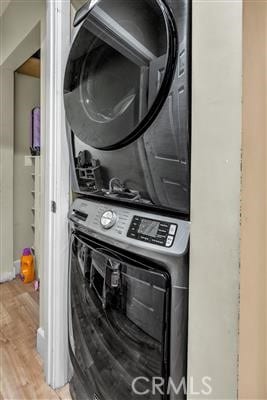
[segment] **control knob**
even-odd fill
[[[100,220],[101,226],[105,229],[109,229],[116,223],[117,217],[115,212],[110,210],[108,210],[103,213]]]

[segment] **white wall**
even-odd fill
[[[194,391],[202,389],[201,380],[203,376],[211,376],[213,390],[210,396],[189,394],[188,398],[233,399],[237,399],[238,365],[238,325],[239,303],[239,267],[241,154],[242,66],[242,1],[212,1],[198,0],[193,2],[193,66],[192,155],[191,253],[190,258],[189,351],[188,372],[194,379]]]
[[[13,259],[17,260],[20,258],[23,248],[32,246],[34,242],[34,232],[31,226],[33,222],[33,214],[32,210],[33,204],[33,196],[31,192],[34,187],[34,181],[32,177],[33,168],[25,165],[25,156],[30,154],[31,111],[35,107],[40,105],[40,79],[16,73],[15,74],[15,117],[14,140],[14,194],[14,236]]]

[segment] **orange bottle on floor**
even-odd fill
[[[33,281],[35,276],[34,265],[34,259],[30,248],[25,248],[23,251],[23,256],[22,254],[21,261],[20,272],[21,278],[24,283],[29,283]]]

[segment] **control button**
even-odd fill
[[[167,229],[163,229],[159,228],[158,231],[158,233],[168,234],[169,228]]]
[[[136,238],[137,236],[135,232],[129,232],[128,235],[130,237]]]
[[[144,241],[150,241],[150,238],[146,236],[140,235],[140,239]]]
[[[100,222],[103,228],[108,229],[112,227],[116,222],[117,217],[114,211],[108,210],[103,213],[101,217]]]
[[[168,229],[169,228],[169,224],[167,223],[160,223],[160,228],[167,228]]]
[[[175,235],[176,231],[176,225],[172,224],[171,225],[169,230],[169,234],[171,235]]]
[[[172,236],[168,236],[166,241],[166,245],[164,246],[168,247],[172,247],[170,246],[174,243],[173,242],[174,237]]]
[[[164,240],[154,239],[154,237],[151,241],[151,243],[160,245],[164,245]]]

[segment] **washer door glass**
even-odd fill
[[[64,87],[64,99],[67,119],[73,132],[85,143],[95,148],[111,150],[124,146],[139,137],[156,117],[162,106],[171,86],[177,50],[176,32],[171,14],[161,0],[99,0],[90,11],[80,28],[72,45],[66,69]]]

